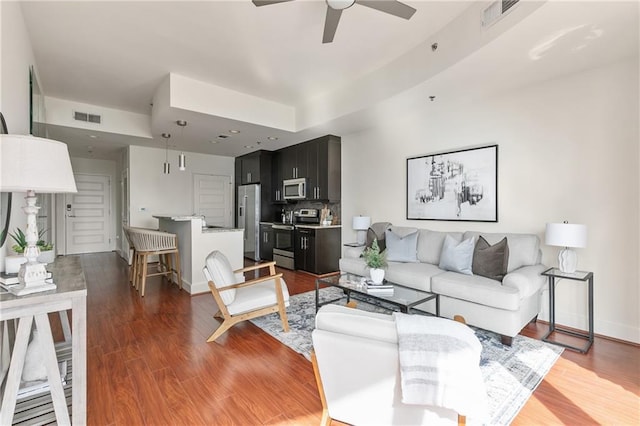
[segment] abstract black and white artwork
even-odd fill
[[[465,221],[497,222],[497,179],[498,145],[491,145],[482,147],[407,158],[407,219],[430,220]]]

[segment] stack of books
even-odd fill
[[[19,282],[18,277],[18,273],[12,273],[0,272],[0,287],[1,287],[8,290],[8,288],[17,285]]]
[[[367,293],[378,295],[394,295],[394,289],[393,285],[387,283],[377,284],[373,283],[370,279],[366,281],[367,289]]]

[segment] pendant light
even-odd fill
[[[161,135],[164,139],[165,137],[166,144],[165,163],[164,161],[163,168],[163,173],[166,174],[170,174],[170,164],[168,161],[168,144],[169,138],[172,136],[168,133],[162,133]]]
[[[184,152],[179,153],[178,162],[179,170],[181,171],[185,171],[186,169],[186,158]],[[176,123],[179,126],[181,126],[181,140],[184,140],[183,136],[184,128],[187,124],[188,123],[184,120],[177,120]]]

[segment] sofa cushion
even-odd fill
[[[374,240],[377,239],[380,252],[383,252],[386,248],[385,235],[385,231],[391,226],[391,222],[376,222],[371,225],[367,231],[366,239],[365,248],[370,248],[372,245]]]
[[[393,227],[386,230],[385,234],[386,246],[386,260],[394,262],[418,262],[417,255],[417,246],[418,232],[416,228],[414,232],[401,236],[395,233]]]
[[[473,256],[472,267],[473,274],[482,276],[502,282],[503,279],[507,272],[509,253],[509,249],[506,237],[496,244],[490,245],[481,235],[475,245]]]
[[[443,245],[446,236],[449,235],[459,242],[462,241],[462,232],[442,232],[423,229],[419,231],[417,247],[417,256],[419,261],[436,265],[439,265]]]
[[[356,275],[365,276],[369,276],[369,271],[363,258],[359,257],[360,258],[347,257],[343,257],[339,259],[339,268],[342,273],[351,273]]]
[[[405,263],[389,262],[388,266],[386,270],[385,277],[388,281],[405,286],[429,292],[431,291],[431,281],[432,277],[443,273],[444,271],[438,268],[438,266],[420,262],[412,263]]]
[[[439,264],[440,269],[456,272],[468,275],[472,275],[472,263],[474,246],[474,242],[473,238],[466,239],[461,242],[457,242],[452,236],[446,235]]]
[[[492,233],[481,233],[472,231],[468,231],[463,234],[465,239],[472,237],[477,238],[482,235],[489,244],[493,245],[506,237],[509,248],[509,256],[507,272],[511,272],[523,266],[530,266],[540,263],[540,249],[539,251],[540,242],[539,238],[533,234]]]
[[[515,311],[519,309],[521,297],[520,292],[515,288],[501,285],[498,281],[479,276],[472,276],[451,272],[446,272],[432,278],[432,291],[441,295],[446,296],[496,308]]]

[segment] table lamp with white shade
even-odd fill
[[[0,192],[26,192],[26,205],[23,210],[27,216],[26,238],[27,246],[24,252],[27,262],[22,264],[18,274],[19,284],[9,288],[12,293],[19,296],[42,291],[52,290],[57,287],[54,283],[46,281],[47,275],[45,264],[37,261],[39,250],[37,246],[38,234],[36,218],[39,208],[36,204],[36,193],[66,193],[77,192],[72,168],[66,144],[57,141],[26,135],[17,135],[1,134],[0,139]]]
[[[546,223],[545,242],[548,245],[564,247],[560,252],[558,256],[559,269],[563,272],[568,273],[575,273],[577,265],[577,253],[571,248],[581,248],[586,247],[587,233],[586,226],[581,224],[571,224],[566,221],[562,223]]]
[[[371,224],[371,218],[367,216],[354,216],[352,222],[352,229],[356,230],[357,238],[357,243],[363,245],[365,244],[366,240],[366,232]]]

